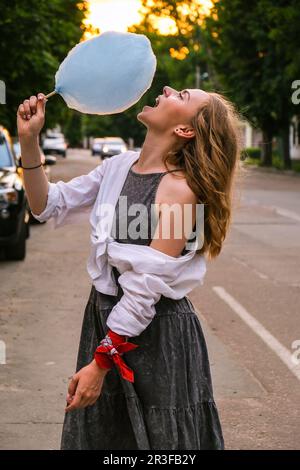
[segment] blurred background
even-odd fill
[[[240,129],[243,143],[242,166],[245,170],[241,194],[230,232],[220,256],[209,267],[205,287],[194,290],[190,298],[196,306],[208,343],[216,398],[224,428],[226,447],[233,449],[299,449],[300,307],[300,57],[300,0],[176,0],[95,0],[85,1],[61,0],[0,0],[0,378],[1,411],[0,448],[58,449],[68,378],[74,370],[82,316],[90,288],[85,266],[89,245],[89,227],[87,222],[77,226],[66,226],[55,232],[51,221],[41,224],[31,216],[19,165],[20,149],[16,129],[16,109],[24,99],[41,92],[47,94],[53,90],[56,71],[70,49],[80,42],[109,30],[143,33],[150,39],[157,60],[157,70],[151,87],[137,103],[125,112],[107,116],[86,115],[69,109],[58,94],[48,101],[45,126],[40,136],[42,159],[49,181],[67,180],[90,171],[104,159],[129,149],[140,151],[147,129],[135,118],[145,104],[153,105],[166,84],[176,89],[195,88],[220,92],[233,101],[244,118]]]
[[[147,102],[152,104],[166,83],[177,89],[185,88],[200,88],[222,92],[236,103],[248,121],[244,125],[244,142],[250,158],[259,160],[261,156],[263,165],[299,169],[300,150],[299,141],[299,110],[290,99],[299,84],[292,85],[299,77],[300,60],[299,43],[299,1],[258,1],[250,2],[234,0],[211,1],[207,0],[166,1],[138,0],[93,0],[82,2],[67,0],[55,0],[51,2],[28,0],[21,2],[14,0],[9,2],[1,1],[1,38],[0,51],[2,59],[0,79],[6,84],[6,106],[0,106],[0,123],[8,129],[12,136],[16,135],[15,113],[20,101],[40,91],[47,93],[54,89],[54,79],[56,70],[71,48],[79,42],[108,30],[127,31],[148,35],[158,60],[158,67],[152,87],[137,104],[125,112],[116,115],[95,117],[70,110],[59,96],[51,99],[47,105],[47,121],[45,129],[58,127],[67,140],[70,147],[91,148],[93,139],[112,135],[121,137],[129,145],[138,147],[142,144],[146,129],[135,119],[138,112]]]

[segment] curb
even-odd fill
[[[243,168],[248,169],[250,169],[264,173],[274,173],[278,175],[284,175],[300,177],[300,172],[299,172],[292,170],[283,170],[273,167],[261,167],[257,165],[249,165],[245,164],[244,163]]]

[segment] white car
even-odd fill
[[[67,147],[63,134],[51,134],[46,136],[42,144],[42,148],[45,154],[58,154],[64,156],[62,157],[66,157]]]
[[[99,155],[101,156],[102,148],[104,144],[105,140],[105,138],[95,138],[93,139],[92,150],[92,156]]]
[[[118,137],[106,137],[102,148],[101,155],[103,159],[107,157],[110,157],[123,152],[126,152],[128,149],[127,145],[123,139]]]

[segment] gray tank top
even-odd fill
[[[154,205],[157,190],[159,183],[164,175],[170,172],[176,171],[180,169],[171,170],[164,172],[156,173],[140,174],[133,171],[131,167],[130,168],[118,199],[115,210],[112,235],[115,240],[122,243],[145,245],[150,245],[155,232],[155,228],[158,220]],[[181,254],[182,255],[189,251],[184,248]]]

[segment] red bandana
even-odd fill
[[[134,382],[134,375],[133,370],[129,368],[121,357],[122,353],[135,349],[139,346],[137,345],[126,341],[126,336],[119,335],[113,331],[109,330],[104,339],[100,343],[95,352],[94,355],[95,360],[100,368],[111,369],[115,363],[122,377],[130,382]]]

